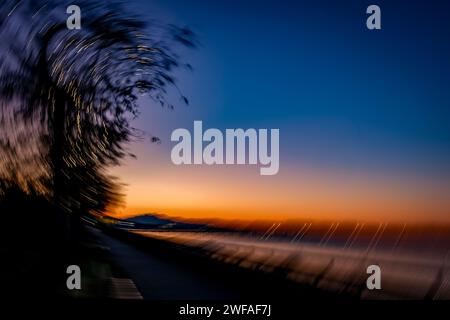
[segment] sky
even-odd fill
[[[257,219],[318,219],[376,221],[450,221],[450,59],[450,5],[444,1],[376,1],[381,9],[381,30],[369,31],[366,27],[368,1],[241,1],[165,0],[143,1],[133,0],[127,6],[144,18],[189,27],[197,33],[200,45],[197,50],[182,51],[182,57],[194,67],[193,71],[177,71],[178,88],[191,100],[188,108],[179,102],[176,94],[169,95],[175,105],[175,110],[160,108],[144,98],[140,102],[142,114],[133,125],[161,139],[161,144],[151,144],[148,139],[134,143],[130,147],[137,157],[112,170],[126,184],[127,204],[114,213],[123,216],[152,212],[190,218]],[[280,172],[273,176],[260,176],[258,166],[176,166],[171,162],[170,151],[174,144],[170,140],[171,132],[178,128],[193,129],[193,120],[202,120],[204,128],[257,128],[280,128]]]

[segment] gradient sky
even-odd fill
[[[116,211],[121,215],[154,212],[186,217],[209,217],[254,219],[261,218],[279,219],[296,218],[415,221],[420,220],[450,220],[450,58],[450,3],[446,1],[376,1],[382,12],[382,30],[370,31],[365,28],[367,1],[250,1],[156,0],[147,2],[134,0],[129,7],[145,17],[192,28],[198,35],[201,46],[197,50],[184,52],[182,56],[194,66],[194,72],[178,72],[178,85],[191,102],[186,108],[172,95],[176,108],[173,112],[156,106],[142,98],[142,113],[135,126],[161,138],[162,144],[151,144],[148,139],[130,146],[139,159],[129,161],[112,171],[127,185],[127,206]],[[260,176],[258,166],[174,166],[170,159],[172,129],[183,127],[192,130],[193,120],[202,120],[204,128],[280,128],[280,173],[275,176]]]

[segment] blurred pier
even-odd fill
[[[116,229],[107,229],[103,231],[91,228],[91,231],[102,245],[106,247],[109,252],[111,262],[123,271],[124,277],[129,278],[134,284],[138,293],[145,299],[156,300],[221,300],[246,299],[251,301],[255,299],[334,298],[336,294],[330,294],[306,285],[295,283],[288,279],[274,274],[268,274],[260,270],[252,270],[229,264],[213,259],[198,248],[181,246],[175,243]]]
[[[274,240],[266,241],[253,237],[228,233],[143,231],[133,231],[137,235],[175,245],[181,250],[244,269],[280,276],[299,284],[327,292],[366,299],[450,299],[450,267],[448,263],[448,256],[435,255],[425,252],[400,252],[385,250],[370,250],[358,248],[324,246],[320,244],[283,242]],[[369,276],[366,271],[368,266],[373,264],[380,266],[381,270],[381,290],[367,290],[366,281]]]

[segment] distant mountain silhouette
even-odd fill
[[[209,229],[208,225],[202,224],[197,224],[180,222],[178,221],[160,217],[156,215],[152,214],[145,214],[133,217],[121,221],[126,223],[127,228],[140,229],[157,229],[180,230],[202,230]]]
[[[149,214],[143,214],[145,215],[141,215],[126,219],[125,221],[139,224],[158,225],[164,225],[174,223],[176,223],[176,221],[161,218],[155,215]]]

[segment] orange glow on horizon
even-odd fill
[[[277,221],[291,219],[378,221],[445,221],[450,222],[450,199],[445,195],[448,186],[418,178],[351,174],[347,172],[339,172],[297,167],[281,167],[280,174],[273,176],[260,176],[256,167],[246,166],[176,166],[163,161],[157,161],[150,169],[131,165],[118,168],[114,173],[127,183],[127,207],[117,209],[112,214],[117,217],[126,217],[148,213],[155,213],[175,217],[194,219],[255,220],[270,220]]]

